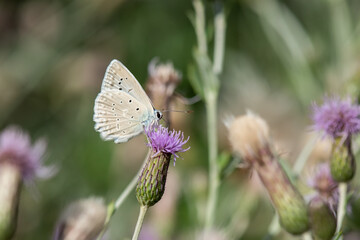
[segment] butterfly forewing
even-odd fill
[[[114,90],[124,92],[134,97],[140,102],[144,104],[147,109],[153,111],[154,109],[149,98],[139,83],[130,71],[117,59],[112,60],[107,69],[104,77],[101,91]]]
[[[141,102],[128,93],[121,91],[108,89],[108,90],[100,92],[95,101],[94,112],[95,129],[99,132],[104,140],[114,140],[116,143],[125,142],[131,138],[139,134],[143,131],[143,123],[146,122],[151,114],[146,106]]]

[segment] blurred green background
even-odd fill
[[[195,95],[188,80],[187,69],[193,62],[192,52],[197,40],[189,16],[193,12],[192,1],[145,1],[45,0],[0,1],[0,129],[15,123],[30,132],[33,138],[44,137],[48,140],[47,163],[59,166],[59,173],[50,180],[37,182],[37,190],[27,188],[22,194],[18,228],[15,239],[50,239],[63,208],[75,200],[91,196],[102,196],[109,202],[118,196],[137,171],[146,153],[145,138],[140,136],[130,142],[119,145],[101,140],[92,120],[94,100],[99,91],[105,70],[110,61],[115,58],[123,62],[144,86],[149,62],[156,56],[162,62],[171,61],[184,78],[176,91],[187,98]],[[243,114],[247,108],[255,111],[268,121],[277,146],[291,164],[304,144],[309,127],[309,107],[311,102],[322,98],[323,93],[358,96],[360,76],[359,62],[360,32],[360,1],[319,0],[313,1],[240,0],[236,1],[224,1],[227,15],[226,46],[224,72],[221,76],[221,89],[219,103],[219,147],[221,152],[231,152],[222,120],[226,114]],[[200,102],[187,107],[179,105],[180,109],[192,109],[195,113],[174,115],[178,120],[175,126],[189,136],[191,149],[177,161],[176,167],[170,166],[168,182],[164,197],[159,204],[150,210],[143,230],[156,235],[156,239],[194,239],[201,230],[205,206],[207,181],[207,146],[204,105]],[[225,179],[221,189],[215,232],[230,231],[235,239],[263,239],[274,212],[265,193],[241,168]],[[132,234],[138,214],[138,203],[133,193],[115,215],[108,232],[108,239],[124,239]],[[206,5],[209,43],[213,43],[213,1],[205,1]],[[285,234],[282,239],[291,238]]]

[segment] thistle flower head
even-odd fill
[[[259,117],[249,112],[245,115],[234,119],[231,123],[227,124],[229,129],[229,139],[235,152],[240,153],[244,160],[251,164],[254,169],[257,173],[266,189],[279,216],[280,223],[283,228],[290,233],[295,234],[300,234],[308,230],[309,226],[307,210],[307,207],[302,196],[290,181],[284,170],[272,153],[270,147],[269,128],[265,121]]]
[[[232,146],[235,152],[237,152],[246,160],[257,158],[259,153],[268,147],[269,143],[269,129],[267,123],[261,118],[250,112],[246,113],[248,114],[236,118],[230,123],[228,124],[229,134],[229,139]]]
[[[157,64],[158,60],[155,57],[149,64],[148,68],[149,76],[151,80],[151,82],[160,84],[164,84],[164,86],[174,85],[174,87],[180,82],[181,78],[181,74],[177,71],[174,69],[173,64],[169,62],[165,64]]]
[[[332,210],[335,210],[338,200],[339,196],[338,189],[338,183],[333,179],[330,168],[329,164],[325,163],[320,163],[322,164],[319,164],[314,168],[312,176],[308,179],[308,185],[317,191],[317,192],[324,201],[326,201]]]
[[[184,152],[190,149],[190,147],[184,149],[183,146],[188,142],[189,138],[185,139],[183,132],[179,131],[172,130],[170,131],[166,128],[160,125],[151,125],[145,129],[146,134],[148,138],[148,146],[152,148],[155,155],[161,153],[165,153],[169,154],[174,155],[174,163],[179,156],[176,154],[179,152]]]
[[[152,154],[149,155],[139,177],[136,189],[136,195],[139,202],[142,206],[152,206],[158,202],[162,197],[164,193],[168,169],[171,157],[171,155],[174,155],[174,165],[176,158],[180,157],[176,153],[186,151],[190,148],[183,149],[183,146],[189,139],[184,140],[184,134],[180,131],[176,132],[175,130],[170,131],[166,128],[159,125],[152,125],[144,129],[148,137],[148,146],[150,146]]]
[[[47,178],[51,176],[55,169],[46,167],[42,164],[43,158],[46,148],[46,142],[42,140],[38,140],[32,145],[29,135],[17,127],[9,127],[3,131],[0,135],[0,163],[6,161],[19,167],[21,171],[24,181],[31,181],[34,177]]]
[[[157,57],[149,63],[148,70],[149,76],[146,85],[146,90],[148,94],[154,105],[159,109],[170,109],[172,104],[174,104],[174,93],[177,86],[181,80],[181,74],[174,68],[172,63],[170,62],[164,64],[162,63],[158,63]],[[167,121],[168,126],[170,126],[172,121],[172,114],[169,112],[164,112],[164,116]]]
[[[314,130],[322,131],[333,138],[346,136],[346,137],[360,132],[360,106],[352,104],[351,98],[347,98],[343,100],[337,97],[332,98],[325,98],[324,103],[320,106],[314,103],[312,107],[313,114],[312,117],[314,124]]]

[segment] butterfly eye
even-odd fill
[[[157,114],[157,118],[160,119],[162,118],[162,116],[161,112],[157,111],[156,114]]]

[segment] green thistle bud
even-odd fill
[[[312,199],[309,204],[309,212],[311,223],[311,228],[313,236],[315,240],[331,240],[335,233],[336,229],[336,218],[332,210],[330,209],[328,204],[318,196]]]
[[[343,143],[341,138],[336,138],[334,144],[333,144],[331,161],[330,163],[331,173],[334,179],[338,182],[346,182],[350,181],[353,177],[355,173],[356,168],[355,163],[355,159],[351,149],[351,140],[349,136]]]
[[[275,200],[278,200],[276,204],[273,204],[277,207],[277,211],[279,215],[280,221],[281,226],[288,232],[295,235],[303,233],[308,230],[309,226],[308,219],[308,215],[305,203],[300,194],[294,191],[294,197],[293,199],[290,193],[288,196],[276,199],[276,197],[272,198]]]
[[[157,203],[161,199],[163,195],[165,190],[165,186],[169,164],[170,162],[171,154],[165,153],[158,153],[152,152],[149,157],[145,165],[139,178],[136,190],[136,195],[138,200],[141,205],[150,207]]]
[[[97,239],[96,237],[100,234],[104,227],[106,221],[107,213],[107,208],[102,198],[94,197],[89,197],[89,198],[77,200],[78,201],[73,202],[68,206],[66,208],[58,221],[55,231],[54,235],[53,240],[84,240]]]

